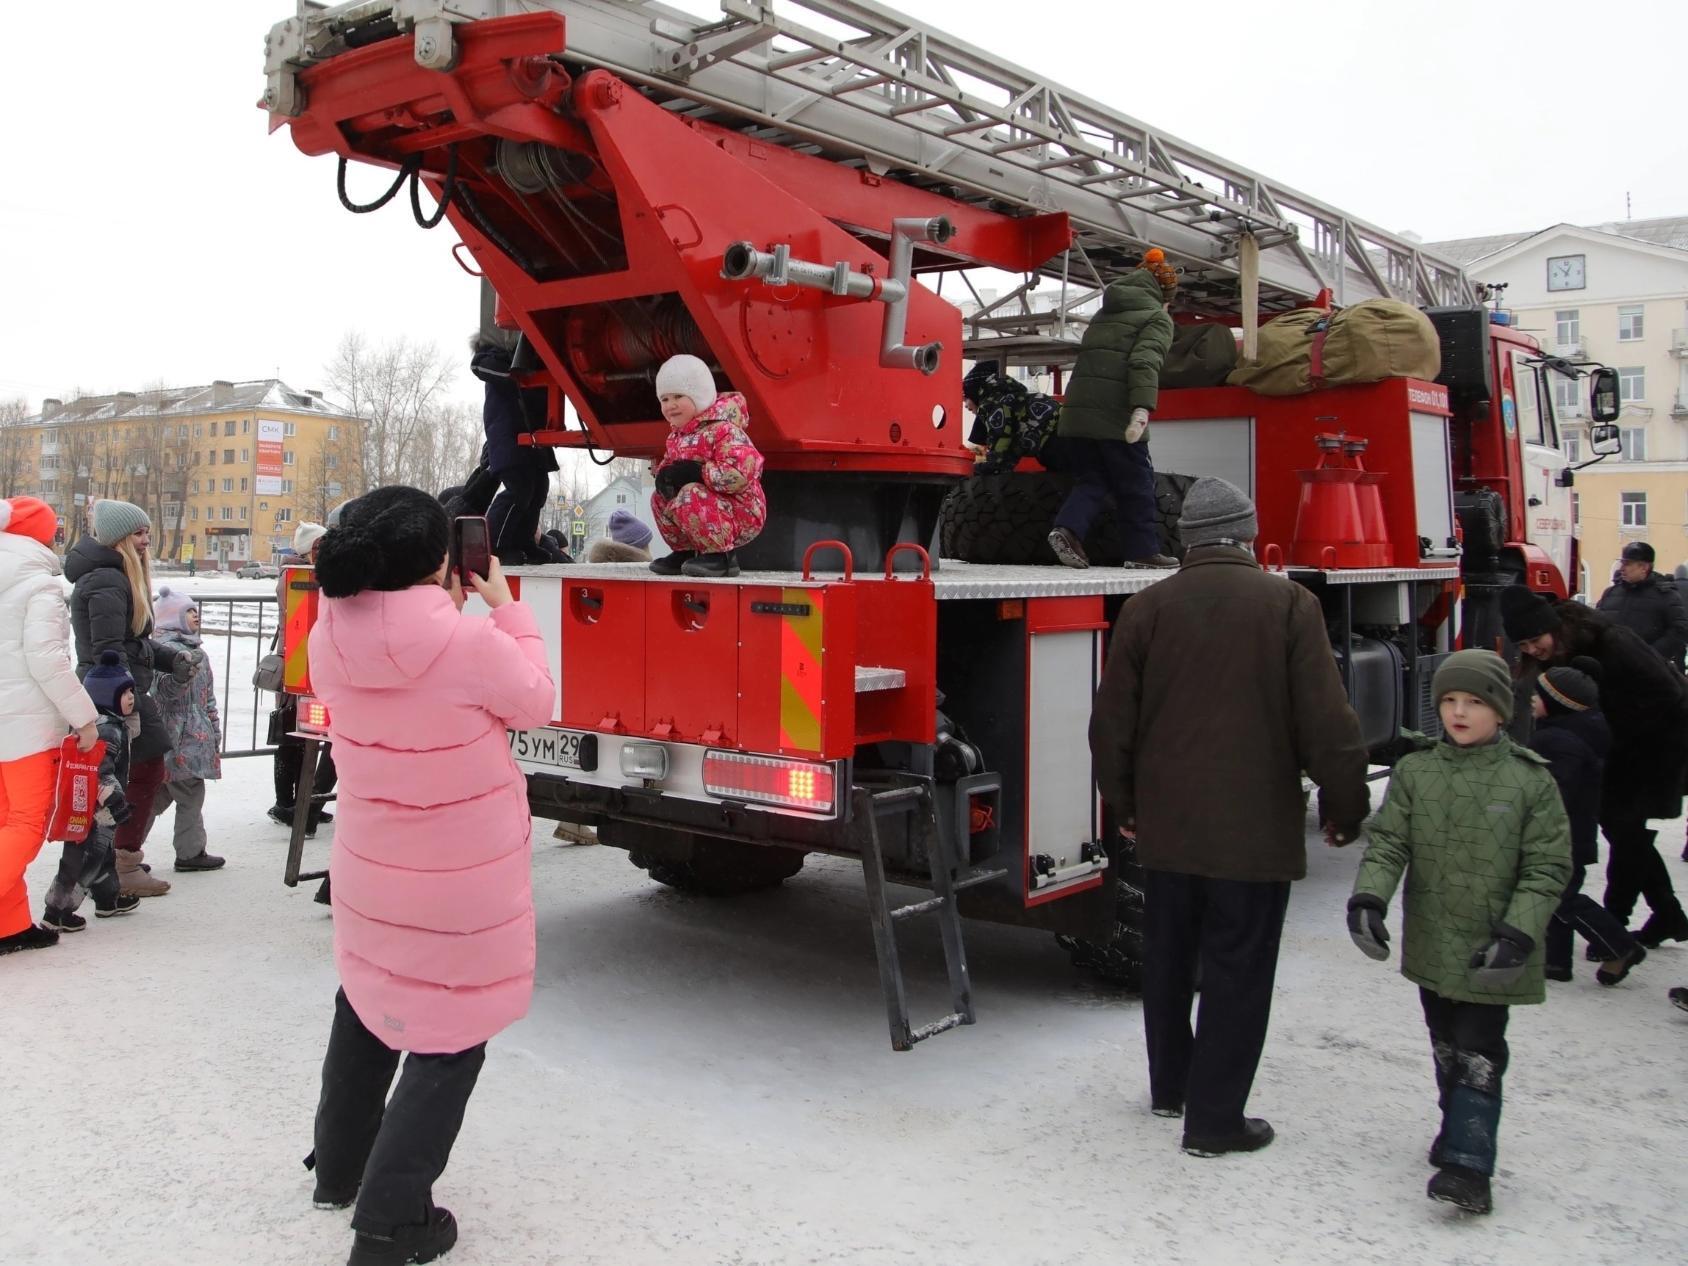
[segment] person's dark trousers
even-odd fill
[[[1110,497],[1114,504],[1124,557],[1128,560],[1146,559],[1160,552],[1154,473],[1146,442],[1128,445],[1122,440],[1099,440],[1062,438],[1060,442],[1060,467],[1076,476],[1076,481],[1056,515],[1053,526],[1069,529],[1082,543]]]
[[[114,827],[95,826],[83,843],[64,843],[56,876],[48,890],[45,904],[56,909],[73,911],[79,907],[84,893],[94,896],[97,907],[110,907],[120,893],[120,882],[116,874],[113,845]]]
[[[530,462],[498,472],[504,484],[487,513],[489,535],[494,553],[532,550],[549,489],[549,470],[539,462]]]
[[[1505,1035],[1509,1014],[1508,1006],[1453,1001],[1421,987],[1421,1002],[1431,1039],[1442,1115],[1441,1127],[1430,1153],[1433,1165],[1458,1165],[1488,1176],[1493,1175],[1502,1103],[1502,1082],[1510,1057]]]
[[[1572,969],[1573,933],[1580,933],[1606,962],[1623,958],[1634,950],[1636,941],[1623,924],[1591,897],[1581,891],[1587,868],[1576,864],[1571,880],[1547,929],[1545,945],[1546,967],[1564,972]]]
[[[337,992],[333,1025],[323,1069],[312,1159],[320,1192],[358,1192],[352,1227],[358,1232],[390,1236],[398,1227],[427,1222],[433,1208],[432,1189],[447,1163],[485,1057],[485,1043],[451,1054],[408,1054],[389,1103],[386,1098],[401,1057],[364,1026],[341,989]]]
[[[114,846],[116,850],[137,851],[142,849],[150,830],[157,793],[167,779],[166,761],[163,756],[145,761],[132,761],[124,796],[132,810],[130,818],[115,829]]]
[[[1681,910],[1666,864],[1655,846],[1656,832],[1647,828],[1645,819],[1623,818],[1601,823],[1609,845],[1607,880],[1603,904],[1616,920],[1628,926],[1638,897],[1644,897],[1654,915],[1670,916]]]
[[[1268,1029],[1277,958],[1290,889],[1289,882],[1251,882],[1211,879],[1154,870],[1144,870],[1144,971],[1143,1004],[1152,1100],[1156,1106],[1184,1105],[1185,1134],[1207,1137],[1227,1136],[1243,1129],[1244,1111]],[[1190,1024],[1199,961],[1201,995],[1195,1027]]]
[[[284,736],[277,746],[274,758],[274,783],[277,808],[290,813],[294,808],[303,771],[304,741]],[[334,765],[330,747],[326,744],[320,747],[313,789],[313,797],[323,796],[332,791],[337,783],[337,771]]]

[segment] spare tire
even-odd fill
[[[952,491],[942,506],[940,542],[942,556],[972,563],[1059,565],[1047,539],[1056,515],[1074,481],[1071,476],[1044,472],[1007,472],[972,477]],[[1158,528],[1161,552],[1179,558],[1183,551],[1176,532],[1185,494],[1195,477],[1157,471],[1155,476]],[[1091,561],[1099,565],[1118,565],[1126,561],[1112,506],[1105,508],[1083,544]]]

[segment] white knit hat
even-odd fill
[[[709,408],[717,398],[713,375],[704,361],[694,355],[682,354],[670,358],[660,367],[656,379],[656,393],[659,397],[671,394],[688,396],[700,412]]]
[[[292,539],[292,550],[303,558],[308,558],[312,547],[327,531],[326,527],[306,520],[297,526]]]

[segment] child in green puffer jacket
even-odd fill
[[[1427,1195],[1479,1214],[1490,1211],[1503,1076],[1509,1059],[1505,1035],[1510,1005],[1545,1001],[1543,934],[1572,874],[1570,832],[1561,797],[1543,758],[1515,743],[1503,732],[1513,708],[1513,687],[1506,663],[1491,651],[1467,650],[1452,654],[1435,673],[1433,688],[1446,737],[1406,756],[1396,765],[1348,906],[1348,926],[1355,943],[1373,959],[1387,959],[1389,937],[1384,921],[1389,901],[1405,871],[1403,975],[1418,985],[1433,1052],[1443,1120],[1429,1157],[1436,1170]]]

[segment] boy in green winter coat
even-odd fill
[[[1429,1158],[1436,1170],[1426,1194],[1475,1213],[1488,1213],[1508,1049],[1504,1038],[1510,1005],[1545,1001],[1543,934],[1572,874],[1570,832],[1561,798],[1543,758],[1515,743],[1503,732],[1513,708],[1513,687],[1505,661],[1491,651],[1467,650],[1450,655],[1432,679],[1446,738],[1406,756],[1396,765],[1348,906],[1348,929],[1357,946],[1373,959],[1387,959],[1389,938],[1384,922],[1388,903],[1405,871],[1403,975],[1418,985],[1430,1035],[1443,1119]]]

